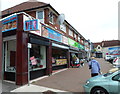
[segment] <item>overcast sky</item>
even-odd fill
[[[118,39],[118,3],[120,0],[38,0],[46,3],[50,3],[60,14],[63,13],[65,14],[65,19],[79,32],[87,39],[90,39],[91,42],[100,42],[104,40],[114,40]],[[27,0],[1,0],[1,10],[3,10],[11,7],[26,1],[29,1]]]

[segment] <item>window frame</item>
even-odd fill
[[[49,23],[54,24],[54,13],[51,11],[49,11],[49,16],[48,14],[49,19]],[[51,19],[52,17],[52,23],[50,20],[50,13],[52,13]]]
[[[81,39],[79,35],[78,37],[78,41],[80,42],[80,38]]]
[[[60,30],[61,30],[66,33],[66,25],[64,23],[60,25]]]
[[[44,23],[45,19],[45,17],[44,13],[45,15],[44,10],[38,10],[40,11],[36,11],[36,17],[38,20],[38,12],[42,11],[43,13],[43,19],[39,19],[41,23]]]
[[[70,29],[69,30],[69,36],[73,37],[73,31]],[[70,33],[71,31],[72,33],[72,34]]]
[[[74,33],[74,39],[77,39],[77,35],[78,34]]]

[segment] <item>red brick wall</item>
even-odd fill
[[[29,12],[25,12],[28,14],[35,18],[36,18],[36,11],[33,11]]]

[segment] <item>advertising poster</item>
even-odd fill
[[[56,65],[62,65],[67,64],[67,59],[56,59]]]
[[[108,48],[109,54],[112,55],[120,55],[120,47],[115,47],[111,48]]]
[[[37,61],[34,56],[29,58],[31,59],[30,60],[32,65],[36,65],[37,63]]]

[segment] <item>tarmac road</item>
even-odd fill
[[[38,85],[51,88],[62,90],[70,92],[84,92],[83,85],[85,84],[86,80],[90,78],[91,77],[90,74],[90,70],[88,68],[88,64],[86,63],[83,67],[77,68],[70,68],[66,70],[50,76],[40,80],[36,81],[33,83],[32,84]],[[112,68],[112,65],[111,64],[106,62],[104,59],[100,58],[101,59],[97,59],[100,63],[102,73],[104,73],[108,72],[108,70]]]

